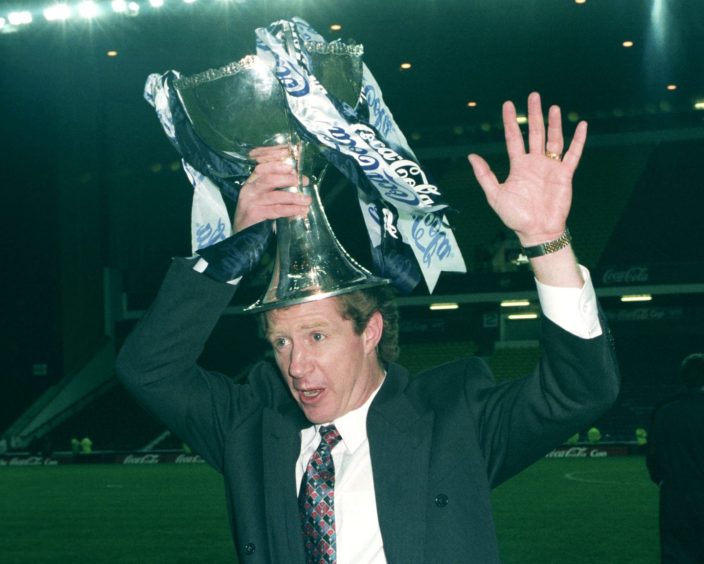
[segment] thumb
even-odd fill
[[[494,199],[493,197],[499,187],[499,183],[495,175],[491,170],[487,162],[481,157],[475,154],[471,154],[467,156],[477,181],[483,190],[487,198],[490,203]]]

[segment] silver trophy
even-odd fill
[[[295,162],[298,184],[284,189],[311,195],[312,203],[306,217],[294,219],[285,218],[276,220],[277,251],[271,280],[265,294],[246,311],[261,311],[330,297],[368,287],[384,284],[389,281],[374,276],[354,260],[339,243],[330,226],[320,199],[319,190],[328,162],[321,154],[316,144],[303,140],[297,134],[287,107],[284,90],[269,66],[253,54],[235,63],[176,80],[174,86],[196,133],[211,148],[229,158],[249,161],[248,153],[255,147],[288,144]],[[311,57],[314,75],[332,96],[354,107],[359,99],[362,80],[362,45],[306,43],[306,49]],[[303,176],[309,179],[309,185],[303,186]]]

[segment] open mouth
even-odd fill
[[[312,402],[316,400],[323,393],[324,389],[322,388],[317,388],[315,389],[298,390],[300,396],[303,402]]]

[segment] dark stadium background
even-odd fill
[[[510,321],[498,302],[507,297],[535,298],[530,273],[510,264],[497,273],[490,264],[499,239],[507,235],[489,210],[465,160],[469,151],[485,155],[500,176],[507,172],[500,119],[502,101],[513,98],[522,114],[529,91],[541,91],[544,102],[561,104],[568,137],[579,118],[589,121],[589,139],[575,182],[574,206],[569,223],[579,260],[589,268],[614,332],[623,378],[622,392],[616,406],[597,423],[603,443],[636,452],[634,429],[647,426],[651,405],[674,389],[677,364],[688,353],[702,350],[704,331],[704,229],[702,219],[704,180],[704,4],[694,0],[589,0],[581,5],[569,0],[323,0],[169,1],[158,11],[142,1],[139,16],[112,15],[89,22],[42,22],[40,1],[0,2],[0,17],[19,7],[35,10],[35,22],[22,28],[0,27],[0,102],[3,138],[2,203],[4,235],[2,367],[0,371],[0,434],[11,451],[0,460],[59,459],[73,438],[91,437],[95,460],[112,460],[113,453],[136,453],[152,443],[155,449],[179,451],[183,446],[123,393],[111,375],[115,352],[155,293],[172,256],[189,254],[190,186],[141,91],[148,73],[177,69],[188,75],[237,60],[254,49],[253,29],[285,16],[301,15],[329,39],[340,37],[365,44],[365,60],[381,85],[387,102],[415,151],[455,209],[450,217],[469,268],[468,275],[443,275],[432,298],[422,287],[402,303],[402,361],[413,370],[467,353],[484,356],[502,379],[528,371],[538,354],[536,321]],[[203,363],[236,377],[264,352],[251,319],[229,314],[223,318],[204,355]],[[369,253],[355,210],[354,191],[332,170],[322,193],[336,236],[355,257],[368,265]],[[233,307],[250,303],[261,293],[268,274],[260,272],[236,295]],[[646,493],[648,527],[654,528],[653,495],[643,474],[635,478]],[[457,301],[457,311],[430,312],[429,303]],[[622,294],[652,294],[652,302],[622,303]],[[516,527],[530,528],[515,509]],[[638,457],[630,472],[645,472]]]

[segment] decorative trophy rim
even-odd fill
[[[343,55],[362,56],[364,53],[364,48],[362,44],[348,43],[350,44],[343,43],[339,41],[329,42],[305,41],[304,44],[305,48],[309,53],[324,54]]]
[[[174,81],[174,87],[180,90],[190,89],[206,83],[233,75],[256,66],[261,66],[270,69],[257,55],[249,54],[241,59],[223,66],[209,69],[190,76],[181,76]],[[363,44],[346,44],[338,41],[330,42],[304,41],[304,46],[309,53],[332,55],[362,56],[364,52]]]
[[[221,67],[213,68],[206,70],[190,76],[182,76],[174,81],[174,87],[180,90],[190,89],[209,82],[237,74],[239,72],[258,66],[268,69],[268,67],[260,58],[255,55],[250,54],[237,61],[233,62]]]

